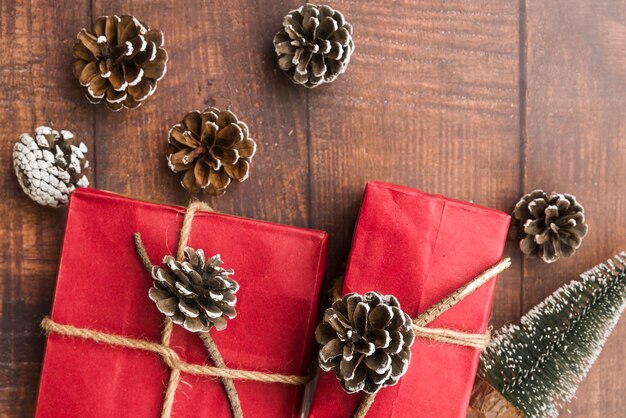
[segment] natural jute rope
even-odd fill
[[[41,323],[42,328],[48,333],[78,338],[115,346],[152,352],[161,356],[164,362],[170,369],[189,374],[223,379],[227,378],[268,383],[278,383],[294,385],[305,385],[309,380],[309,376],[290,375],[233,369],[187,363],[180,359],[176,351],[164,343],[171,333],[171,325],[164,327],[161,343],[154,342],[92,330],[87,328],[81,328],[58,323],[46,316]]]
[[[105,344],[127,348],[147,351],[160,355],[164,362],[170,368],[170,374],[163,401],[161,418],[170,418],[176,389],[180,381],[181,372],[193,375],[217,378],[221,379],[228,397],[233,417],[241,418],[243,415],[233,379],[246,380],[268,383],[278,383],[294,385],[304,385],[310,380],[309,376],[290,375],[233,369],[227,368],[213,340],[208,332],[199,335],[216,366],[208,366],[188,363],[180,359],[179,355],[170,346],[170,340],[173,326],[173,322],[169,318],[165,319],[160,343],[154,342],[101,332],[86,328],[81,328],[58,323],[45,316],[41,324],[42,329],[49,333],[89,340]],[[184,249],[187,245],[194,215],[198,210],[213,212],[212,207],[202,202],[194,202],[189,205],[184,217],[180,233],[177,254],[178,261],[184,259]],[[138,254],[145,268],[150,272],[153,267],[144,247],[139,234],[135,234],[134,238]]]
[[[485,348],[489,342],[490,338],[489,332],[482,334],[475,334],[467,333],[445,329],[427,328],[426,326],[448,310],[502,272],[511,266],[511,262],[508,257],[479,275],[467,284],[444,298],[433,305],[413,320],[413,328],[417,337],[426,338],[438,342],[470,347],[481,350]],[[360,404],[354,414],[352,418],[364,418],[373,403],[375,399],[376,394],[365,394]]]

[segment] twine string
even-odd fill
[[[413,327],[416,336],[438,342],[469,347],[482,350],[489,344],[490,335],[489,331],[483,334],[475,334],[445,329],[425,327],[430,323],[488,282],[506,269],[510,267],[511,263],[510,257],[498,263],[480,274],[471,281],[436,303],[419,315],[413,321]],[[365,394],[354,414],[352,418],[364,418],[374,402],[376,394]]]
[[[243,413],[237,392],[232,378],[228,377],[225,377],[221,380],[229,400],[231,411],[234,418],[239,418],[243,417]],[[199,334],[215,365],[219,368],[226,369],[227,367],[216,345],[209,332]]]
[[[184,260],[184,250],[187,246],[189,240],[189,236],[191,232],[192,224],[196,211],[214,212],[211,206],[201,201],[195,201],[190,203],[185,213],[179,236],[179,239],[177,251],[177,260],[180,261]]]
[[[308,376],[291,375],[234,369],[188,363],[181,359],[176,351],[160,342],[154,342],[98,331],[92,329],[76,327],[56,322],[48,317],[44,317],[41,324],[42,329],[49,334],[57,334],[63,336],[83,339],[114,346],[151,352],[159,355],[170,369],[191,375],[222,379],[227,378],[268,383],[277,383],[293,385],[305,385],[309,380]]]
[[[488,331],[483,334],[474,334],[468,333],[445,329],[438,329],[419,326],[414,324],[413,327],[416,337],[420,338],[424,338],[439,342],[473,348],[480,350],[482,350],[486,347],[490,340],[490,332]]]
[[[170,418],[176,390],[180,381],[180,368],[176,367],[171,367],[176,364],[172,360],[176,358],[171,358],[169,363],[166,361],[170,369],[170,374],[166,388],[162,409],[161,418]],[[161,337],[161,344],[165,347],[170,347],[170,342],[173,323],[171,319],[166,317]]]
[[[481,273],[465,285],[455,291],[430,307],[416,318],[414,320],[415,325],[423,326],[433,321],[442,314],[473,293],[499,274],[506,270],[511,266],[511,262],[510,258],[506,258],[488,269]]]
[[[188,243],[194,217],[197,211],[214,212],[214,210],[207,204],[201,201],[195,201],[190,203],[185,213],[179,236],[177,252],[177,260],[180,262],[184,261],[184,251]],[[228,399],[233,418],[243,418],[243,414],[238,394],[232,378],[228,377],[223,377],[221,381]],[[208,332],[203,332],[200,336],[215,366],[226,369],[226,365],[222,357],[216,344]],[[168,391],[167,390],[164,405],[167,400]]]

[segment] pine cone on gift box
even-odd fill
[[[181,185],[192,194],[203,190],[210,195],[218,196],[224,194],[232,179],[242,183],[248,178],[251,161],[256,151],[256,142],[250,138],[247,125],[239,120],[232,112],[211,107],[202,112],[196,111],[189,112],[181,122],[172,127],[169,134],[169,141],[170,145],[167,158],[169,167],[175,172],[185,172]]]
[[[409,315],[402,311],[396,297],[388,295],[384,296],[376,292],[369,292],[364,295],[351,293],[336,301],[324,314],[323,322],[316,328],[316,340],[320,344],[319,361],[320,368],[325,371],[333,370],[340,381],[343,388],[349,393],[361,391],[371,394],[375,393],[383,387],[396,384],[402,375],[407,371],[411,356],[410,348],[415,338],[412,321]]]
[[[522,197],[515,207],[513,214],[514,222],[511,229],[511,236],[515,239],[520,239],[520,249],[529,258],[541,257],[545,262],[550,263],[555,261],[562,257],[570,257],[580,245],[588,230],[588,226],[585,222],[584,208],[572,195],[553,192],[548,194],[541,190],[535,190]]]
[[[21,134],[19,141],[15,144],[13,152],[13,165],[19,183],[25,193],[33,200],[41,205],[55,207],[67,204],[70,193],[78,187],[87,187],[89,183],[87,178],[84,174],[84,169],[88,167],[88,162],[85,156],[88,147],[82,142],[78,143],[71,132],[65,130],[57,131],[45,126],[37,127],[34,138],[26,133]]]
[[[85,87],[87,97],[90,102],[98,103],[103,99],[111,110],[117,111],[123,108],[135,109],[156,90],[157,82],[165,75],[168,56],[163,48],[164,40],[162,32],[158,30],[152,30],[133,16],[113,16],[99,17],[94,23],[91,32],[83,28],[78,35],[78,40],[74,47],[74,71],[81,85]]]
[[[236,301],[235,293],[239,290],[239,284],[228,276],[234,274],[233,270],[226,270],[221,267],[222,263],[220,256],[216,255],[205,261],[204,253],[201,249],[195,250],[187,246],[184,251],[185,257],[184,262],[178,262],[171,256],[164,257],[163,264],[167,267],[154,266],[152,270],[153,286],[149,292],[149,296],[156,304],[158,309],[175,323],[192,332],[205,332],[214,327],[219,330],[223,330],[227,324],[226,319],[233,319],[236,315],[235,307]]]
[[[309,89],[333,81],[346,70],[355,47],[352,37],[352,26],[347,22],[341,13],[325,5],[307,4],[290,12],[284,17],[282,30],[276,34],[273,41],[278,59],[279,66],[290,78],[294,83],[303,85]]]

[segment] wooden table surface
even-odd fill
[[[271,40],[285,13],[303,3],[297,1],[257,0],[118,1],[112,0],[36,1],[0,0],[0,168],[0,215],[3,246],[0,315],[0,416],[25,417],[33,415],[45,339],[37,324],[50,311],[65,221],[65,211],[38,207],[21,192],[12,171],[11,152],[18,135],[44,123],[71,130],[89,146],[92,186],[141,198],[184,204],[189,199],[165,164],[167,131],[189,110],[215,105],[230,108],[249,124],[259,147],[248,182],[232,186],[223,198],[208,200],[221,212],[329,231],[331,240],[330,275],[337,274],[348,254],[351,235],[365,182],[376,178],[483,204],[509,212],[522,194],[536,188],[572,193],[585,205],[591,231],[574,257],[550,265],[522,259],[515,242],[508,242],[506,252],[515,264],[498,282],[493,318],[494,326],[513,321],[565,282],[626,247],[626,8],[624,0],[418,1],[403,0],[329,1],[353,23],[356,50],[347,72],[333,84],[310,91],[292,84],[277,68]],[[71,49],[76,33],[100,15],[130,13],[165,33],[170,69],[155,93],[139,110],[116,113],[88,103],[72,74]],[[621,320],[578,394],[578,398],[563,415],[580,417],[623,417],[626,410],[626,320]]]

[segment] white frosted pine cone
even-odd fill
[[[88,162],[86,158],[87,148],[85,144],[81,142],[77,144],[73,134],[69,131],[64,130],[58,131],[46,126],[36,128],[34,137],[24,132],[13,148],[13,163],[18,182],[26,194],[33,200],[41,205],[55,207],[62,206],[68,203],[70,193],[78,187],[87,187],[89,183],[87,178],[84,174],[84,169],[88,167]]]

